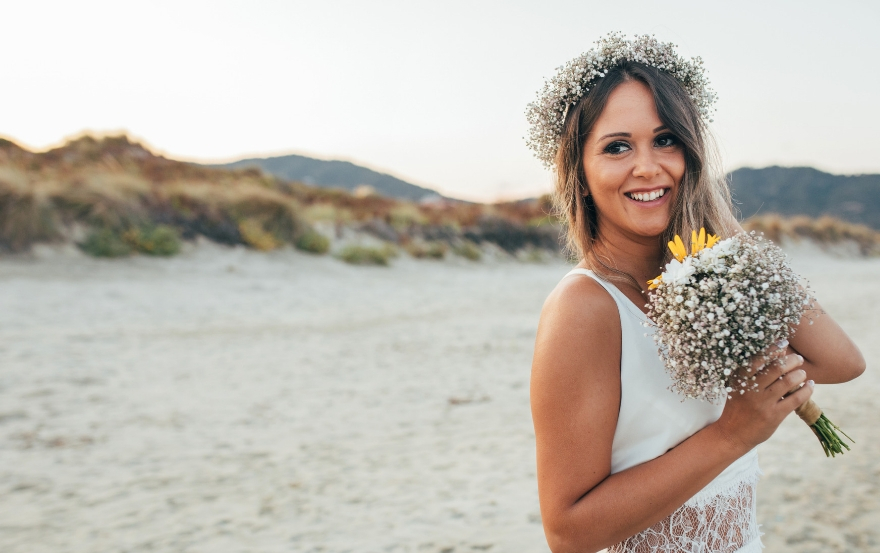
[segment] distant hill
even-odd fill
[[[287,155],[275,157],[245,159],[226,164],[211,166],[221,168],[234,168],[257,167],[265,172],[283,180],[300,182],[320,187],[335,187],[352,191],[362,185],[370,186],[379,194],[390,197],[415,201],[428,197],[439,195],[436,191],[412,184],[387,174],[381,173],[344,161],[333,160],[328,161],[297,155]]]
[[[762,169],[742,168],[734,171],[730,174],[733,197],[744,218],[769,213],[778,213],[784,215],[804,215],[812,217],[827,215],[847,221],[866,225],[880,230],[880,175],[874,174],[847,176],[829,174],[809,167],[782,167],[774,166]]]

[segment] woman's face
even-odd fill
[[[606,237],[609,233],[622,234],[631,238],[659,236],[669,223],[670,212],[685,170],[684,152],[677,138],[669,132],[659,118],[652,94],[645,85],[637,81],[627,81],[618,86],[611,94],[603,111],[595,123],[585,145],[583,161],[588,190],[599,213],[599,229]]]

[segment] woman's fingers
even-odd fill
[[[781,398],[785,396],[797,388],[807,380],[807,375],[805,371],[801,369],[794,368],[787,372],[771,384],[766,387],[765,391],[776,397]]]
[[[781,357],[765,366],[757,375],[756,382],[758,385],[759,389],[764,389],[772,385],[783,376],[803,364],[804,360],[799,354],[791,354]]]
[[[813,381],[806,381],[806,384],[782,399],[778,404],[789,411],[793,411],[810,399],[813,392],[814,386]]]

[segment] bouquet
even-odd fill
[[[767,348],[789,337],[813,301],[808,290],[800,286],[799,278],[789,266],[781,249],[754,233],[742,234],[723,240],[702,230],[692,233],[690,255],[679,235],[668,245],[674,256],[662,274],[649,282],[650,295],[649,316],[656,328],[654,337],[667,370],[673,381],[671,388],[689,398],[717,402],[736,393],[743,394],[755,387],[751,366],[751,357],[765,355]],[[813,401],[809,400],[796,411],[817,436],[827,456],[833,456],[850,449],[841,439],[837,432],[854,441],[827,418]]]

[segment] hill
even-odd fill
[[[220,168],[196,165],[162,157],[124,136],[97,138],[85,136],[43,153],[29,151],[10,141],[0,139],[0,253],[27,251],[33,243],[73,241],[89,254],[112,257],[140,253],[171,256],[181,248],[181,241],[203,237],[221,243],[268,250],[289,245],[313,253],[331,253],[351,262],[383,262],[399,248],[416,257],[443,257],[447,251],[472,259],[477,257],[486,242],[510,253],[540,249],[558,251],[558,226],[547,215],[547,199],[486,205],[456,201],[418,202],[375,194],[359,196],[337,188],[323,188],[278,178],[252,166],[241,168]],[[368,238],[386,245],[373,249]]]
[[[880,175],[874,174],[846,176],[829,174],[809,167],[782,167],[775,166],[760,169],[742,168],[730,173],[732,194],[744,218],[773,213],[789,216],[802,215],[814,218],[822,216],[829,216],[853,223],[866,225],[875,229],[880,229]]]
[[[328,161],[297,155],[286,155],[274,157],[245,159],[223,165],[212,165],[212,167],[234,169],[239,168],[256,167],[273,176],[282,180],[300,182],[319,187],[333,187],[353,191],[363,185],[370,186],[379,194],[390,197],[414,201],[440,196],[436,191],[412,184],[395,177],[344,161],[334,160]]]

